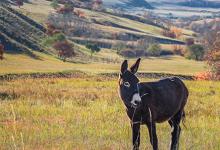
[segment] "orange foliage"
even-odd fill
[[[170,28],[170,31],[175,34],[176,38],[178,38],[183,35],[183,34],[181,29],[173,26],[173,27]]]
[[[69,43],[69,42],[65,40],[66,41],[60,41],[56,42],[53,46],[55,50],[56,49],[58,52],[59,57],[63,59],[63,61],[67,61],[66,60],[67,57],[71,57],[75,55],[73,47],[73,45]]]
[[[173,48],[173,53],[177,55],[184,56],[185,52],[185,50],[180,46],[182,45],[174,45]]]
[[[56,27],[49,23],[47,23],[46,26],[47,31],[46,32],[47,35],[51,36],[55,34],[60,33],[60,30],[56,29]]]
[[[86,14],[82,11],[77,9],[78,10],[74,10],[75,15],[76,15],[81,18],[86,18]]]
[[[176,37],[175,33],[169,30],[163,30],[162,32],[162,36],[163,35],[167,37],[174,38],[176,38]]]
[[[66,6],[58,8],[56,12],[61,14],[65,14],[73,12],[74,9],[71,7],[67,7]]]
[[[197,74],[194,76],[195,81],[196,80],[200,80],[199,81],[205,80],[209,80],[213,79],[213,76],[211,72],[202,72]]]

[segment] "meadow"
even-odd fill
[[[54,56],[49,55],[37,52],[34,52],[38,58],[34,59],[29,56],[22,54],[5,54],[5,59],[2,61],[0,61],[0,75],[15,73],[15,74],[43,72],[52,72],[73,70],[77,71],[81,71],[89,73],[107,73],[118,72],[120,65],[124,58],[121,57],[111,50],[107,50],[103,49],[102,51],[96,54],[92,57],[94,61],[82,60],[86,58],[80,57],[75,59],[74,57],[75,63],[68,62],[64,62],[58,59]],[[188,75],[192,75],[207,70],[205,62],[199,61],[189,60],[179,56],[168,56],[164,57],[149,57],[143,59],[140,68],[140,72],[153,72],[177,74]],[[131,65],[136,59],[130,59]],[[108,61],[111,60],[111,62]]]
[[[7,81],[0,81],[0,149],[76,149],[81,150],[86,149],[100,149],[104,150],[117,149],[131,149],[131,133],[129,120],[125,112],[125,108],[118,96],[117,89],[117,78],[99,76],[95,75],[86,75],[68,79],[63,78],[43,79],[23,79]],[[220,82],[204,81],[184,81],[189,89],[190,94],[186,108],[186,128],[182,127],[182,131],[180,145],[180,150],[203,150],[207,149],[220,150],[220,130],[219,126],[220,122]],[[170,135],[171,130],[167,122],[163,124],[158,124],[157,129],[159,141],[159,148],[163,150],[169,149]],[[147,129],[144,125],[141,129],[141,149],[151,149]],[[142,79],[142,81],[148,81],[151,79]]]

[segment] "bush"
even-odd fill
[[[65,35],[61,33],[56,33],[58,34],[55,34],[44,39],[43,38],[42,44],[46,46],[48,46],[52,45],[56,42],[61,41],[65,41],[66,39]]]
[[[74,45],[70,44],[69,42],[65,40],[66,41],[59,41],[54,43],[53,48],[57,50],[58,52],[58,56],[62,59],[63,59],[64,62],[67,60],[65,59],[71,57],[75,55],[74,50]]]
[[[186,56],[188,59],[199,60],[203,60],[205,52],[205,50],[202,45],[195,44],[193,45],[192,45],[187,48],[187,52]]]
[[[185,52],[183,48],[179,45],[174,45],[173,48],[173,53],[176,55],[184,56]]]
[[[211,71],[213,74],[213,79],[218,80],[220,80],[220,50],[212,50],[214,51],[210,51],[207,55],[206,58],[207,62],[211,69]]]
[[[159,44],[155,43],[153,44],[151,44],[147,50],[147,54],[150,56],[160,56],[161,50],[161,48]]]
[[[4,48],[4,47],[1,43],[0,45],[0,60],[3,60]]]
[[[59,4],[58,0],[53,0],[50,5],[51,5],[51,7],[55,8],[53,9],[58,9],[60,7]]]
[[[96,52],[99,52],[101,49],[95,44],[87,44],[86,47],[88,49],[90,49],[91,53],[91,55]]]
[[[200,80],[198,81],[205,80],[209,80],[213,79],[213,76],[211,72],[202,72],[197,74],[194,76],[195,81],[196,80]]]

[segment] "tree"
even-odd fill
[[[153,44],[151,44],[147,50],[147,54],[151,56],[159,56],[161,52],[161,48],[159,44],[155,43]]]
[[[180,45],[174,45],[173,48],[173,53],[177,55],[184,56],[184,52],[185,54],[183,47]]]
[[[203,60],[205,52],[205,50],[202,45],[196,44],[192,45],[187,48],[187,55],[186,53],[187,57],[187,58],[197,60]]]
[[[175,34],[176,38],[181,38],[179,37],[183,35],[183,34],[181,29],[174,26],[173,25],[170,29],[171,32]]]
[[[87,44],[86,47],[88,50],[89,48],[91,52],[91,56],[94,54],[92,53],[99,52],[101,49],[95,44]]]
[[[4,51],[4,47],[1,43],[0,45],[0,60],[3,60],[4,56],[3,58]]]
[[[187,38],[186,41],[186,45],[189,46],[193,45],[195,42],[193,38]]]
[[[103,3],[103,1],[101,0],[94,0],[93,3],[92,7],[93,7],[94,10],[97,10],[101,8]]]
[[[119,55],[120,51],[124,50],[125,48],[126,50],[126,44],[124,42],[120,41],[116,41],[112,46],[112,49],[116,50]]]
[[[16,4],[20,9],[20,6],[23,6],[23,0],[16,0],[16,2],[15,0]]]
[[[211,69],[213,79],[215,79],[220,80],[220,32],[217,32],[214,37],[209,36],[211,37],[210,41],[213,41],[212,45],[209,47],[209,51],[206,56],[206,60]]]
[[[58,56],[65,62],[67,57],[68,58],[69,58],[75,55],[74,50],[74,45],[71,44],[66,40],[62,41],[58,41],[54,43],[53,48],[57,50],[58,52]]]
[[[57,9],[57,13],[64,14],[68,14],[73,12],[74,8],[74,5],[73,7],[72,3],[65,3],[63,7],[59,7],[61,8]]]
[[[46,46],[50,46],[57,42],[61,41],[65,41],[66,39],[65,35],[61,33],[58,33],[47,37],[42,40],[42,44]]]
[[[52,6],[55,10],[59,8],[60,6],[58,2],[58,0],[53,0],[50,5],[51,5],[51,8]]]

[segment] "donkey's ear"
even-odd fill
[[[130,68],[131,72],[135,74],[138,70],[141,58],[138,58],[136,62],[136,63],[133,64]]]
[[[128,64],[127,60],[124,60],[124,61],[121,66],[121,73],[123,73],[127,70],[128,66]]]

